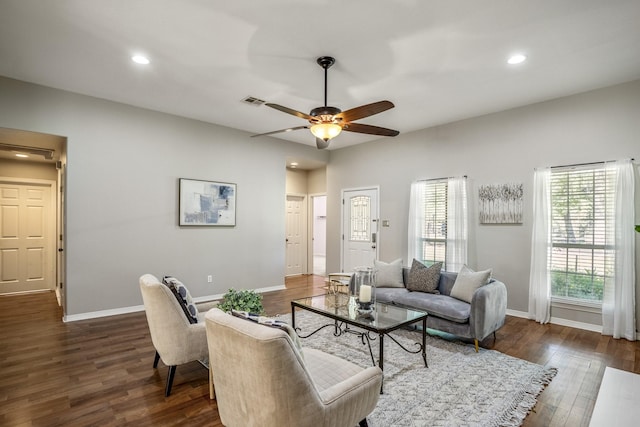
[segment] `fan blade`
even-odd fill
[[[368,134],[374,135],[387,136],[393,137],[398,135],[399,131],[381,127],[363,124],[357,123],[349,123],[343,126],[343,130],[352,132]]]
[[[395,107],[392,102],[385,100],[357,107],[343,112],[336,115],[335,117],[343,120],[343,122],[348,123],[356,120],[374,115]]]
[[[287,132],[303,129],[309,129],[310,126],[300,126],[296,127],[278,130],[260,134],[252,135],[250,136],[253,137],[266,136],[278,133]]]
[[[318,149],[325,149],[329,146],[330,140],[328,140],[326,141],[320,138],[316,138],[316,145]]]
[[[313,117],[307,114],[276,104],[270,103],[266,103],[265,105],[275,109],[298,117],[303,119],[310,120],[314,119]]]

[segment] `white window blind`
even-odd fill
[[[436,262],[441,262],[445,263],[446,258],[447,216],[447,191],[448,187],[446,178],[445,180],[425,181],[421,189],[423,192],[423,206],[418,207],[423,210],[424,217],[424,221],[420,236],[422,253],[422,261],[427,265],[431,265]]]
[[[607,173],[603,165],[591,166],[587,168],[559,169],[551,171],[551,205],[552,249],[549,261],[551,273],[551,292],[553,297],[594,302],[602,301],[605,277],[610,273],[611,257],[606,246],[608,227],[612,219],[613,188],[608,185]]]

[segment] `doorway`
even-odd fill
[[[326,206],[326,195],[311,195],[311,202],[312,246],[311,250],[312,258],[312,273],[315,275],[326,276],[326,215],[327,211]]]
[[[368,188],[343,190],[342,219],[342,248],[341,271],[346,272],[352,272],[356,267],[373,265],[378,253],[378,246],[379,188],[375,187]]]
[[[2,266],[0,277],[0,293],[30,292],[46,290],[55,292],[64,317],[66,311],[65,272],[64,267],[66,263],[63,248],[65,239],[64,198],[67,138],[55,135],[0,127],[0,169],[2,173],[0,180],[0,262]]]

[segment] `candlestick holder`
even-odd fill
[[[358,267],[354,269],[353,286],[349,287],[357,304],[357,312],[362,315],[365,314],[369,314],[375,309],[375,271],[370,267]]]

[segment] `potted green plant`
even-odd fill
[[[264,314],[264,308],[262,302],[262,295],[257,293],[253,290],[236,290],[232,288],[224,295],[220,304],[218,304],[218,308],[226,312],[230,312],[231,310],[244,311],[256,314]]]

